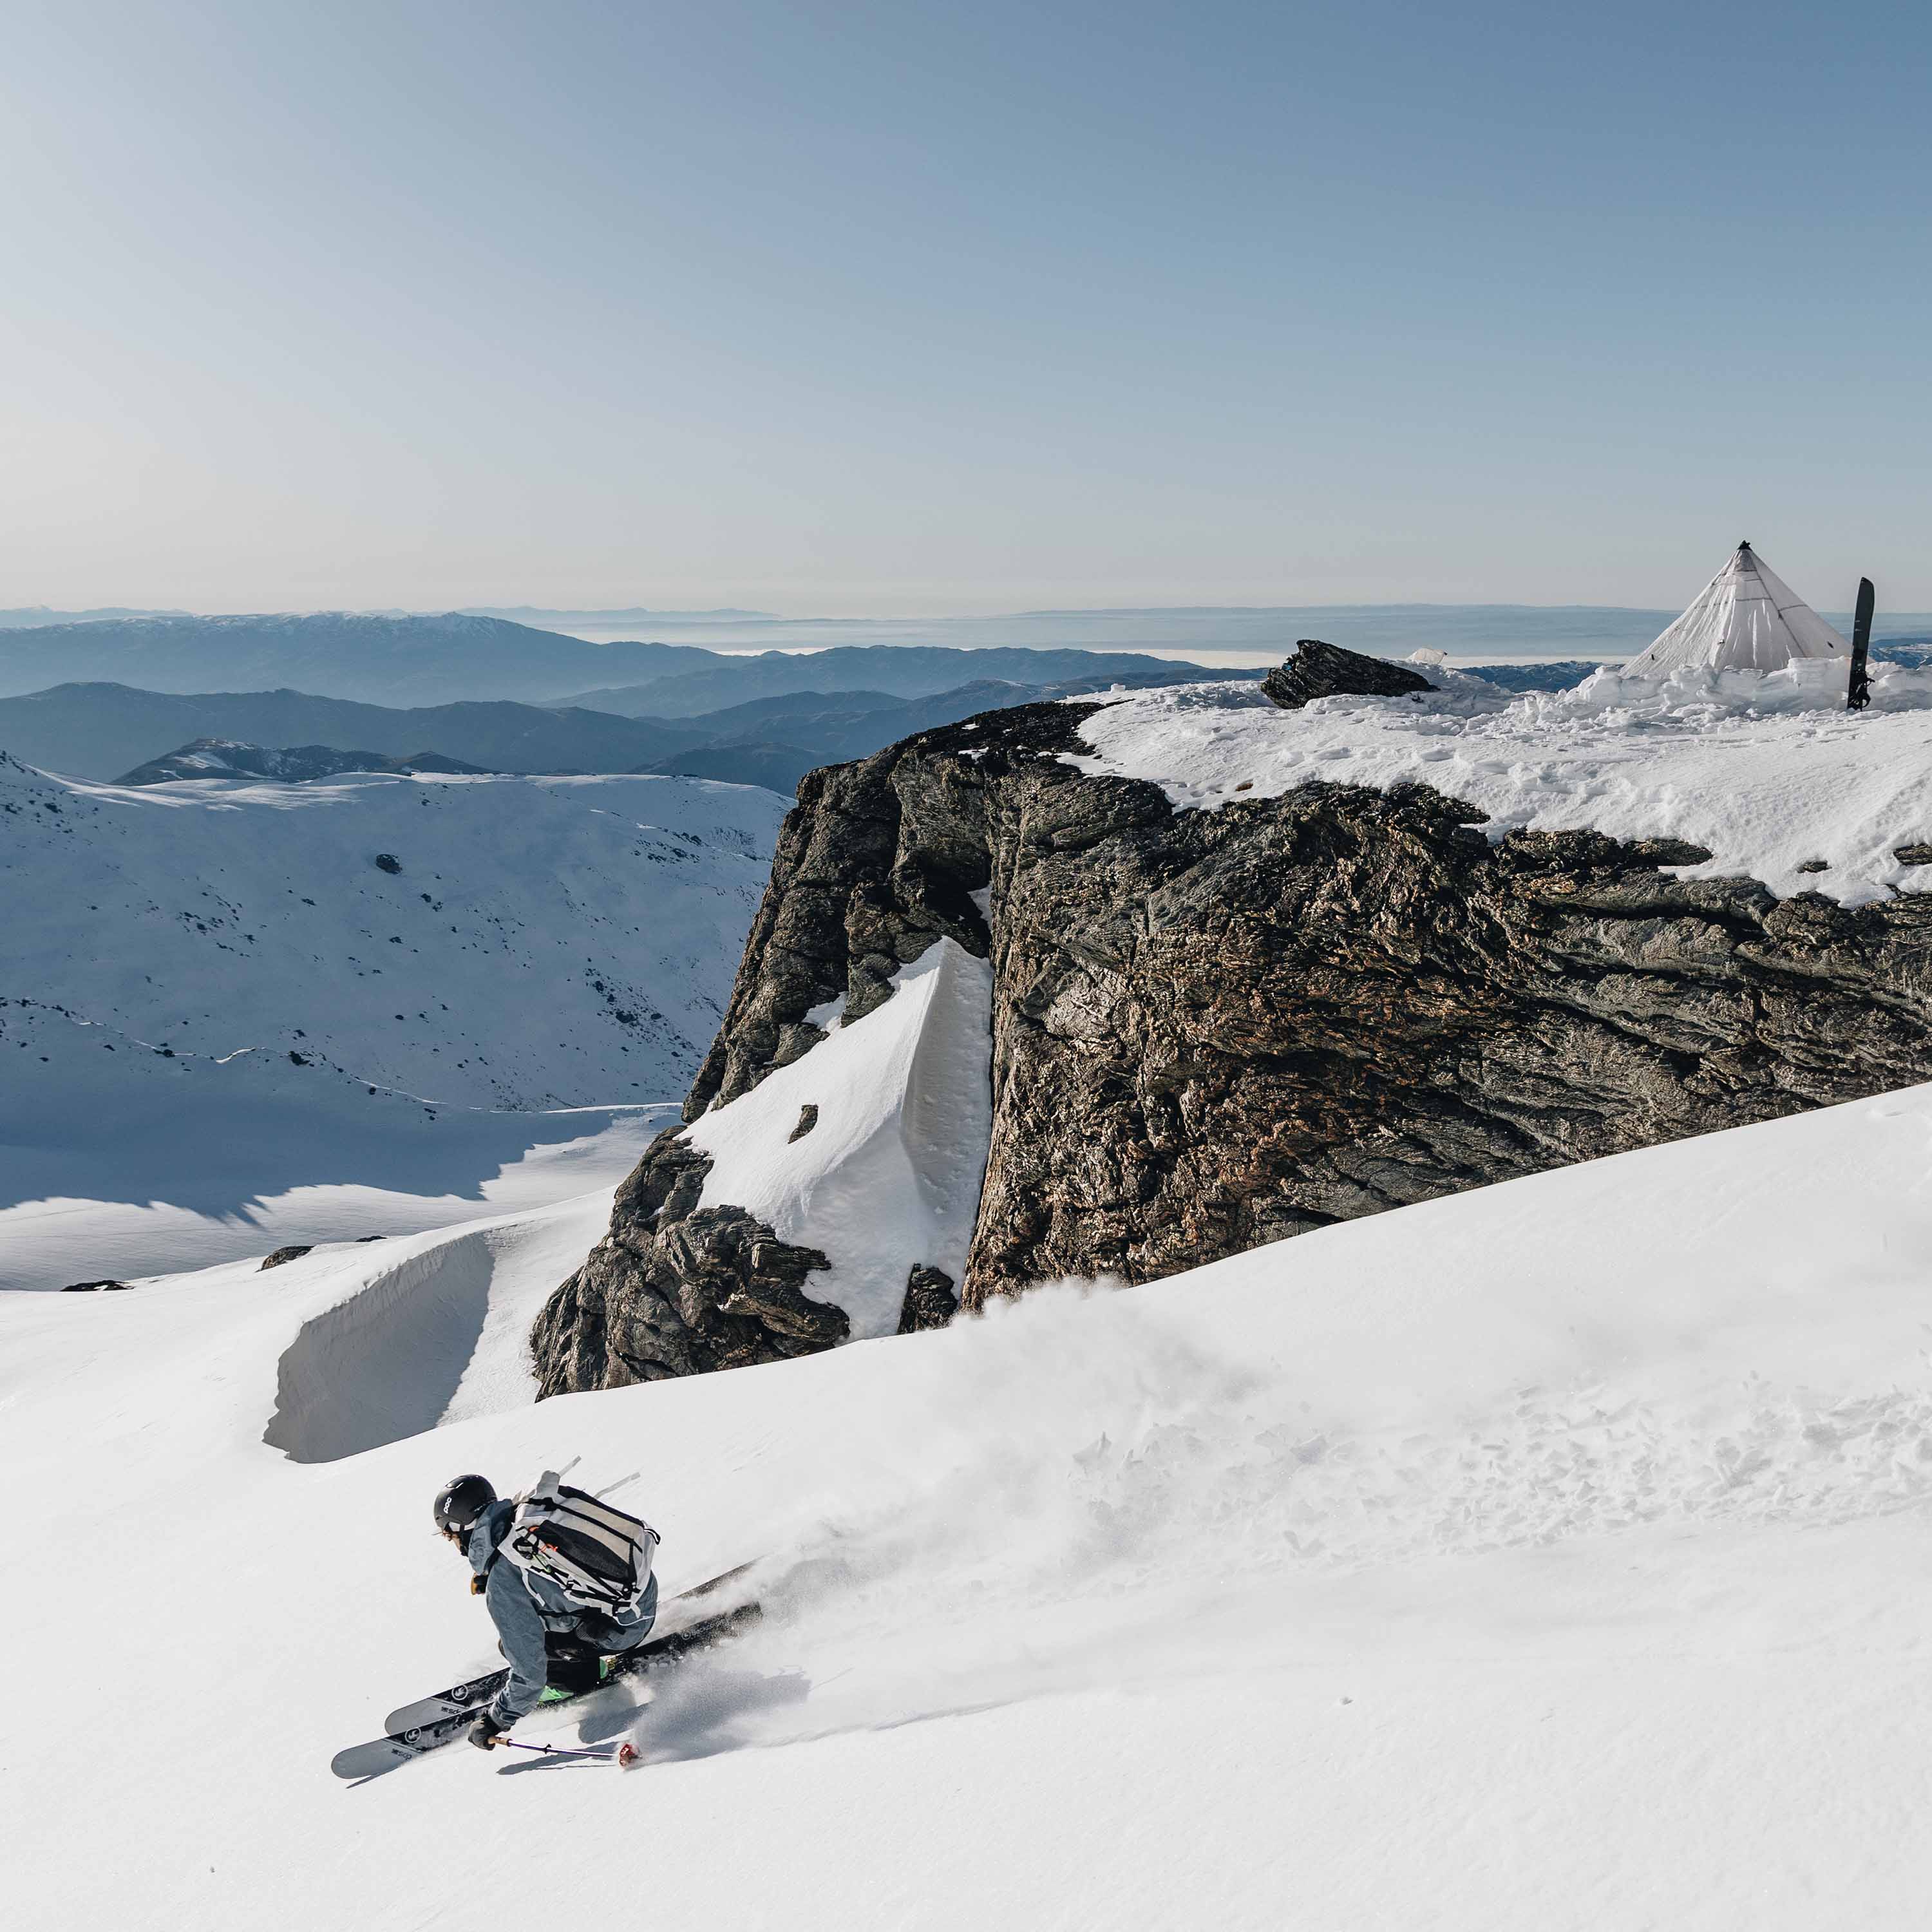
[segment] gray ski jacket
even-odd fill
[[[498,1546],[510,1527],[517,1506],[509,1499],[498,1499],[486,1509],[470,1534],[466,1550],[473,1570],[488,1578],[484,1597],[512,1674],[490,1708],[493,1718],[506,1728],[534,1708],[547,1683],[549,1662],[546,1638],[566,1635],[595,1651],[619,1654],[646,1641],[654,1622],[657,1601],[657,1579],[652,1577],[636,1615],[626,1619],[573,1606],[544,1579],[528,1577],[512,1562],[497,1560]]]

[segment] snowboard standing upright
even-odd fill
[[[1870,686],[1868,669],[1869,644],[1875,603],[1875,590],[1870,579],[1862,578],[1857,596],[1847,700],[1847,710],[1856,711],[1865,708],[1870,703]]]

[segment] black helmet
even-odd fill
[[[436,1527],[442,1534],[468,1534],[487,1508],[496,1499],[496,1491],[488,1479],[478,1474],[466,1474],[452,1480],[437,1493],[434,1508]]]

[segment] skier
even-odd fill
[[[610,1612],[574,1604],[554,1581],[500,1556],[500,1546],[518,1512],[517,1502],[498,1498],[493,1485],[483,1476],[467,1474],[446,1484],[434,1499],[434,1518],[440,1532],[466,1554],[473,1571],[472,1592],[483,1596],[499,1635],[500,1650],[510,1666],[510,1676],[501,1691],[469,1728],[469,1742],[485,1750],[552,1690],[568,1696],[594,1688],[608,1672],[610,1662],[645,1642],[654,1623],[658,1599],[657,1580],[652,1576],[634,1606]]]

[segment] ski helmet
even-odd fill
[[[484,1510],[496,1498],[493,1485],[484,1477],[474,1474],[460,1476],[446,1484],[436,1496],[433,1509],[437,1529],[445,1534],[467,1533],[475,1525]]]

